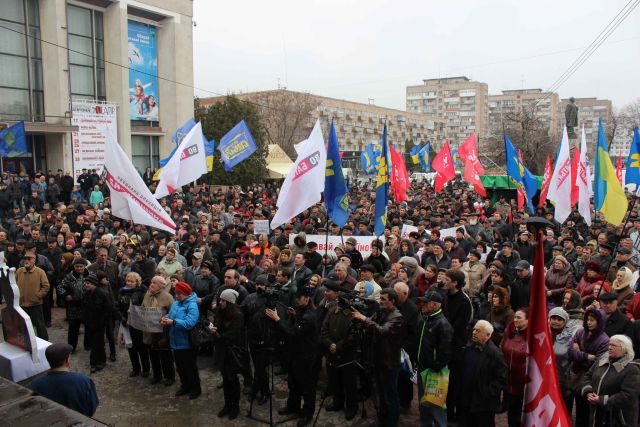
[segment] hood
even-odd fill
[[[549,311],[548,315],[549,319],[552,316],[557,316],[563,318],[565,322],[565,327],[569,320],[569,316],[568,314],[563,308],[559,307],[555,307]]]
[[[294,239],[294,244],[297,246],[305,246],[307,242],[306,241],[306,233],[302,231],[298,233]]]
[[[185,300],[180,303],[184,305],[189,304],[192,302],[197,303],[197,296],[195,292],[192,292],[191,295],[187,296]]]
[[[595,337],[599,335],[604,332],[605,326],[605,315],[603,311],[599,309],[592,307],[588,307],[584,314],[583,325],[584,331],[588,331],[587,324],[587,319],[590,314],[594,314],[597,321],[598,325],[594,331],[587,336]]]
[[[623,267],[617,271],[624,273],[622,280],[615,279],[612,284],[612,288],[616,291],[619,291],[628,287],[631,283],[633,278],[633,274],[629,268]]]

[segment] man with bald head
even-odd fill
[[[402,348],[408,353],[411,360],[414,361],[416,356],[416,336],[419,311],[413,300],[409,298],[409,288],[407,284],[403,282],[397,282],[393,287],[398,296],[398,300],[397,307],[403,317],[402,328]],[[398,375],[398,393],[401,407],[405,409],[410,408],[413,397],[413,384],[408,374],[402,371]]]

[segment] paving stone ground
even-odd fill
[[[200,398],[190,402],[187,396],[173,397],[179,382],[169,387],[149,384],[149,378],[128,378],[131,368],[129,359],[125,348],[118,347],[117,362],[108,362],[106,369],[94,374],[89,374],[89,352],[82,350],[81,345],[72,358],[72,369],[89,375],[93,378],[99,394],[100,402],[95,418],[104,423],[116,427],[124,426],[147,427],[200,426],[220,425],[231,426],[255,426],[266,425],[245,417],[250,406],[245,395],[241,402],[241,415],[234,421],[217,418],[217,412],[223,407],[223,392],[215,386],[221,382],[221,377],[213,368],[212,357],[199,357],[198,364],[203,392]],[[359,414],[354,420],[347,422],[342,412],[330,412],[321,409],[316,426],[370,426],[375,420],[375,411],[371,402],[367,400],[365,407],[368,416],[362,419]],[[51,342],[67,342],[67,324],[64,320],[64,309],[54,308],[52,327],[48,329]],[[276,376],[274,382],[276,392],[273,405],[275,421],[284,418],[277,415],[277,409],[285,405],[287,393],[286,377]],[[417,402],[415,397],[411,409],[401,413],[400,426],[419,426]],[[269,415],[269,403],[262,406],[254,405],[254,415],[267,420]],[[499,426],[506,426],[506,417],[500,414],[497,421]],[[296,426],[296,420],[281,424],[285,426]],[[320,393],[318,393],[317,408],[320,404]],[[330,403],[328,398],[324,406]],[[82,343],[82,335],[78,341]]]

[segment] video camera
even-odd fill
[[[285,293],[282,289],[282,285],[275,282],[275,277],[272,282],[271,274],[269,277],[269,283],[264,285],[265,289],[259,288],[256,289],[256,293],[265,297],[266,301],[265,305],[267,309],[275,310],[277,304]]]
[[[373,299],[363,298],[359,296],[356,292],[352,291],[353,292],[343,292],[338,298],[338,304],[341,309],[347,309],[349,310],[354,309],[368,317],[372,316],[378,310],[379,306],[377,302]]]

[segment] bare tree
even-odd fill
[[[296,157],[294,145],[307,137],[313,126],[312,111],[318,107],[319,103],[310,95],[306,93],[296,92],[280,89],[272,91],[263,92],[252,98],[261,110],[262,121],[265,128],[268,144],[278,144],[292,159]]]

